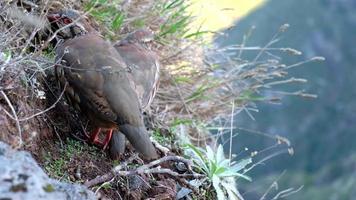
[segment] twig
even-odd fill
[[[232,101],[231,117],[230,130],[230,137],[229,152],[229,164],[231,167],[232,153],[232,147],[233,133],[234,117],[235,105],[235,101]]]
[[[183,162],[188,168],[191,172],[192,161],[189,160],[179,156],[166,156],[159,159],[153,161],[145,165],[140,166],[142,167],[137,168],[137,171],[139,171],[147,169],[160,164],[164,162],[171,161]]]
[[[181,177],[188,178],[200,178],[204,177],[204,175],[198,174],[180,174],[171,170],[172,169],[162,168],[157,167],[155,168],[149,169],[145,171],[145,173],[150,174],[167,174],[184,186],[185,186],[192,190],[196,193],[198,193],[198,192],[197,188],[190,184],[186,179],[182,179]]]
[[[13,114],[13,116],[12,116],[14,120],[15,120],[19,135],[19,147],[21,147],[23,143],[22,137],[22,133],[19,120],[15,110],[10,100],[3,90],[1,90],[1,93],[5,99]]]
[[[65,90],[67,86],[67,83],[65,83],[65,85],[60,95],[57,99],[51,106],[46,109],[32,115],[24,118],[19,119],[17,115],[11,115],[7,110],[3,108],[4,111],[6,115],[10,116],[9,117],[17,122],[21,122],[29,120],[35,117],[43,114],[54,108],[58,103],[64,94]],[[7,101],[10,107],[12,109],[10,105],[11,105],[11,102]],[[3,91],[1,91],[3,95],[5,94],[6,95]],[[19,132],[20,130],[18,126]],[[6,100],[6,97],[4,96]],[[12,111],[13,113],[15,112],[13,111]],[[21,143],[22,145],[22,140]],[[20,135],[22,135],[21,133]]]
[[[64,93],[67,86],[67,83],[65,83],[64,87],[60,95],[57,99],[51,106],[44,110],[30,116],[23,118],[17,120],[20,121],[26,121],[35,117],[39,115],[43,114],[47,112],[55,107],[62,97]]]
[[[152,139],[151,140],[152,142],[156,148],[160,150],[160,151],[164,153],[164,155],[167,155],[170,151],[170,149],[162,145],[158,142]]]
[[[112,169],[110,172],[103,175],[95,178],[86,182],[84,185],[88,187],[90,187],[107,181],[110,180],[116,176],[126,176],[136,174],[167,174],[173,177],[173,178],[180,177],[189,177],[200,178],[204,176],[204,175],[192,173],[193,174],[180,174],[171,170],[171,169],[157,167],[153,168],[151,168],[155,166],[168,161],[173,161],[182,162],[187,166],[188,170],[192,172],[191,168],[191,164],[192,164],[190,160],[177,156],[166,156],[159,159],[153,161],[145,165],[143,165],[134,170],[122,170],[123,166],[127,165],[128,161],[126,161],[123,165],[119,165]],[[189,186],[189,182],[183,182]]]
[[[135,159],[139,156],[136,154],[135,154],[133,155],[120,165],[117,166],[110,171],[110,172],[103,175],[95,178],[89,181],[86,181],[84,185],[87,185],[85,186],[90,187],[96,185],[100,183],[105,182],[115,177],[115,173],[114,172],[115,170],[119,171],[125,167]]]
[[[41,30],[41,26],[40,28],[36,27],[32,32],[29,38],[29,40],[28,38],[19,56],[20,57],[22,57],[25,52],[26,54],[27,48],[30,44],[33,39],[37,33],[37,32]]]
[[[275,187],[277,191],[278,189],[278,182],[286,172],[286,170],[284,170],[273,182],[261,197],[259,200],[265,200],[270,191]]]
[[[100,189],[104,187],[105,185],[110,184],[113,180],[114,182],[114,178],[112,178],[112,179],[108,181],[103,183],[99,186],[95,192],[95,195],[97,195]]]
[[[282,150],[281,150],[271,154],[272,155],[267,156],[259,161],[255,163],[251,166],[243,171],[245,172],[243,173],[246,173],[252,169],[256,166],[261,164],[268,160],[269,160],[275,157],[284,153],[288,153],[288,150],[284,149]]]
[[[148,169],[143,172],[146,174],[167,174],[172,176],[173,177],[184,177],[195,178],[199,178],[204,177],[204,175],[198,174],[180,174],[177,172],[172,171],[171,169],[165,168],[155,167],[157,168]]]
[[[276,194],[272,199],[272,200],[283,199],[288,196],[298,192],[303,189],[304,186],[303,185],[298,188],[297,189],[291,188],[284,190]]]

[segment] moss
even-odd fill
[[[170,134],[163,134],[159,131],[161,130],[156,129],[153,133],[153,135],[152,135],[155,140],[159,143],[163,145],[168,145],[172,143],[173,140],[174,142],[174,136]]]
[[[43,190],[49,193],[52,192],[56,191],[55,190],[54,187],[50,184],[46,184],[48,185],[43,186]]]

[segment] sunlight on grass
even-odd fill
[[[190,10],[197,19],[195,23],[194,21],[194,26],[199,27],[203,24],[201,31],[202,30],[216,31],[221,29],[226,28],[232,25],[234,21],[244,16],[262,4],[265,0],[192,0],[193,3]]]

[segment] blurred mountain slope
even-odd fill
[[[256,122],[252,122],[244,117],[239,116],[239,126],[249,127],[286,136],[292,141],[296,154],[292,157],[282,156],[257,169],[256,174],[263,175],[267,173],[277,173],[284,169],[288,169],[289,178],[288,185],[293,186],[293,183],[306,184],[306,189],[295,196],[310,194],[308,198],[304,195],[303,199],[335,199],[334,196],[316,196],[312,189],[317,192],[321,188],[328,188],[340,182],[349,183],[350,180],[356,180],[356,156],[356,69],[356,1],[352,0],[270,0],[262,7],[236,23],[236,26],[226,31],[227,37],[222,36],[216,39],[217,44],[224,46],[242,41],[243,36],[252,26],[256,27],[246,46],[262,46],[267,43],[282,24],[288,23],[291,27],[282,37],[277,46],[290,47],[303,51],[302,59],[308,59],[314,56],[323,56],[327,60],[322,63],[312,63],[290,70],[290,76],[306,78],[310,81],[302,87],[298,86],[283,87],[284,90],[306,89],[309,93],[316,93],[319,97],[315,100],[305,100],[295,97],[285,98],[282,105],[259,105],[260,112],[255,114]],[[235,140],[235,147],[241,148],[247,146],[253,149],[258,147],[253,144],[261,145],[267,142],[254,138],[240,135]],[[288,56],[279,55],[290,64],[301,59]],[[351,199],[351,195],[338,196],[338,199]],[[300,177],[305,175],[309,177],[294,182],[295,177]],[[353,163],[343,168],[343,163],[348,162]],[[247,58],[252,54],[244,53]],[[351,185],[356,187],[355,181]]]

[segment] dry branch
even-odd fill
[[[106,182],[117,176],[127,176],[137,174],[165,174],[170,176],[179,182],[195,191],[197,190],[185,179],[180,178],[202,178],[206,176],[200,174],[194,173],[191,167],[192,163],[190,160],[183,158],[179,156],[166,156],[159,159],[153,161],[145,165],[143,165],[133,170],[121,170],[126,166],[128,162],[127,161],[121,165],[119,165],[114,168],[109,172],[105,174],[88,181],[84,183],[88,188],[101,183]],[[185,164],[191,174],[180,174],[171,170],[172,169],[157,167],[153,167],[169,161],[181,162]]]
[[[12,112],[12,118],[15,120],[18,131],[19,137],[19,147],[21,147],[23,143],[22,136],[22,132],[18,117],[18,116],[10,100],[3,90],[1,90],[1,93],[5,99]],[[5,113],[9,114],[8,112]],[[11,116],[10,114],[9,116]]]

